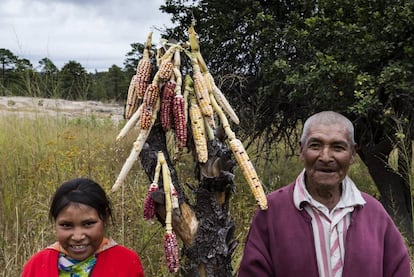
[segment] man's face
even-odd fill
[[[350,165],[354,162],[355,156],[355,147],[349,140],[349,135],[347,130],[343,125],[337,124],[326,125],[314,124],[309,127],[307,136],[303,144],[300,145],[300,158],[304,163],[306,174],[306,186],[315,188],[339,186],[346,175]]]

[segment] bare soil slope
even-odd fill
[[[41,115],[71,117],[94,116],[98,118],[105,118],[110,119],[116,122],[123,119],[124,108],[118,104],[98,102],[99,101],[72,101],[60,99],[51,99],[15,96],[11,97],[0,96],[0,116],[4,115],[13,114],[20,116],[29,117],[37,116]]]

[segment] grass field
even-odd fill
[[[148,186],[148,180],[138,162],[132,169],[123,187],[116,194],[109,191],[130,151],[136,134],[131,133],[120,143],[115,143],[115,138],[124,122],[116,123],[109,119],[96,117],[92,114],[83,116],[68,118],[62,115],[21,117],[12,114],[0,116],[0,203],[0,277],[19,276],[23,265],[32,254],[54,242],[53,224],[48,220],[48,208],[51,196],[58,185],[64,181],[76,177],[89,177],[101,184],[109,194],[114,206],[116,223],[110,227],[109,233],[117,241],[135,250],[140,254],[147,276],[169,276],[164,260],[163,245],[164,228],[157,222],[148,222],[143,220],[142,215],[143,200]],[[302,167],[295,157],[291,159],[284,158],[282,147],[274,146],[270,151],[266,160],[259,158],[252,148],[250,155],[256,162],[257,170],[270,191],[293,180]],[[236,170],[236,185],[237,191],[231,201],[231,213],[236,222],[235,239],[241,241],[232,259],[236,270],[241,256],[244,241],[252,215],[256,207],[253,197],[238,170]],[[361,184],[360,189],[375,195],[376,191],[372,181],[362,163],[357,163],[352,168],[350,174],[357,184]],[[177,163],[177,171],[182,182],[193,182],[193,168],[187,163]]]

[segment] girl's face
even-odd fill
[[[105,223],[99,216],[97,210],[87,205],[79,203],[72,203],[63,209],[58,215],[55,222],[56,236],[60,244],[68,253],[70,258],[77,260],[83,260],[94,254],[99,247],[105,235]]]

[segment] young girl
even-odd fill
[[[56,277],[60,276],[77,277],[82,277],[86,276],[95,277],[115,276],[120,277],[144,277],[144,272],[139,257],[135,252],[120,245],[110,238],[105,237],[105,232],[108,221],[112,214],[111,205],[103,189],[94,181],[82,178],[78,178],[65,182],[56,191],[51,204],[49,213],[50,219],[54,221],[57,242],[35,254],[24,266],[22,277]]]

